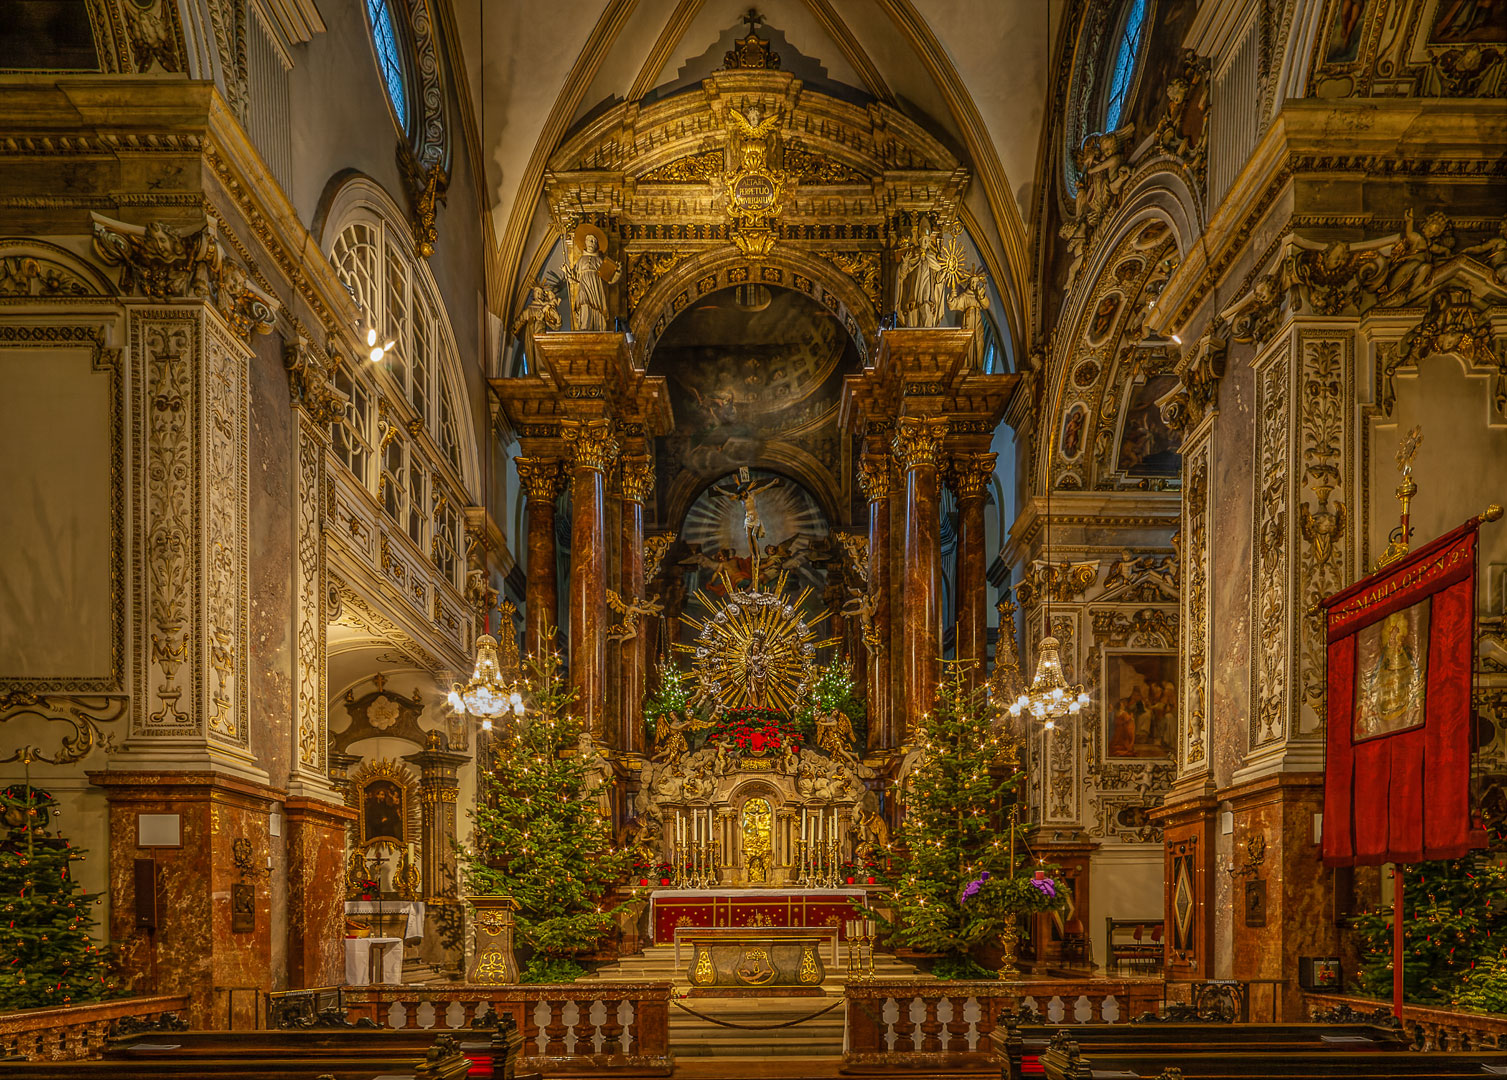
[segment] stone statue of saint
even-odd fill
[[[604,331],[611,328],[606,287],[618,281],[622,269],[606,255],[607,238],[602,229],[583,223],[567,241],[567,263],[562,274],[569,285],[573,331]]]

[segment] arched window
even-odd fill
[[[366,0],[366,8],[380,73],[400,128],[406,131],[408,127],[408,97],[404,63],[396,26],[389,0]]]
[[[1080,176],[1075,155],[1087,136],[1095,132],[1114,132],[1123,125],[1125,109],[1130,102],[1149,24],[1152,0],[1102,0],[1088,7],[1078,38],[1064,133],[1062,180],[1068,200],[1077,197]]]
[[[1121,31],[1114,44],[1114,57],[1103,116],[1103,130],[1107,132],[1117,131],[1138,63],[1146,20],[1148,0],[1129,0]]]
[[[334,454],[374,496],[388,517],[424,552],[453,584],[460,585],[463,566],[462,510],[466,505],[461,437],[466,417],[451,374],[459,370],[449,326],[429,271],[412,257],[411,232],[392,212],[379,214],[366,205],[352,212],[330,248],[330,260],[366,316],[394,345],[377,364],[359,360],[337,371],[336,385],[352,402],[345,420],[331,425]]]

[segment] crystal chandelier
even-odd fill
[[[515,677],[511,681],[504,675],[503,664],[499,657],[499,641],[489,633],[478,635],[475,643],[477,653],[474,671],[469,681],[464,685],[454,684],[448,696],[448,704],[457,714],[474,716],[480,719],[482,730],[492,731],[492,722],[509,714],[521,719],[526,708]],[[507,669],[516,673],[518,667],[516,646],[510,642]],[[511,629],[510,605],[504,602],[503,625]]]
[[[1069,686],[1066,681],[1059,655],[1060,642],[1053,635],[1041,639],[1038,649],[1038,663],[1032,683],[1009,707],[1010,716],[1018,718],[1025,714],[1044,722],[1044,727],[1049,730],[1053,729],[1057,720],[1064,716],[1077,715],[1090,700],[1082,684]]]
[[[1055,587],[1051,573],[1041,576],[1045,601],[1044,624],[1048,634],[1039,642],[1037,667],[1032,682],[1009,707],[1010,715],[1016,719],[1026,714],[1043,723],[1045,730],[1054,729],[1058,720],[1066,716],[1076,716],[1090,701],[1082,684],[1068,685],[1059,654],[1060,642],[1051,632],[1053,626],[1051,613],[1052,595]],[[1051,494],[1053,484],[1049,468],[1047,480],[1043,555],[1047,568],[1051,567]]]

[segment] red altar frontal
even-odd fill
[[[845,921],[855,917],[854,905],[866,903],[865,890],[856,889],[731,889],[703,890],[657,889],[650,894],[653,941],[660,944],[672,944],[676,928],[832,927],[841,939]]]

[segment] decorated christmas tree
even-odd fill
[[[507,894],[515,900],[519,941],[535,951],[522,976],[525,982],[565,981],[585,972],[572,958],[595,949],[614,925],[603,899],[627,873],[630,855],[614,847],[610,818],[605,816],[591,780],[592,750],[572,709],[574,692],[562,683],[560,658],[550,650],[544,650],[528,664],[527,712],[520,726],[498,733],[490,770],[481,775],[481,797],[475,810],[472,849],[466,853],[466,883],[474,894]]]
[[[0,1011],[69,1004],[99,999],[113,992],[104,952],[89,934],[96,924],[91,909],[97,897],[85,894],[71,872],[71,864],[85,855],[52,829],[58,814],[54,798],[43,790],[25,784],[9,786],[0,792],[0,920]]]
[[[944,956],[934,967],[935,974],[954,977],[994,977],[973,959],[974,950],[997,943],[1021,911],[1044,910],[1056,902],[1055,886],[1049,882],[1033,884],[1033,874],[1011,865],[1012,853],[1019,861],[1025,850],[1010,810],[1021,776],[1015,769],[996,767],[1011,749],[982,692],[970,692],[959,667],[940,685],[935,707],[918,721],[917,757],[903,793],[905,812],[897,837],[893,876],[895,915],[890,928],[891,944]]]
[[[1404,999],[1413,1004],[1455,1004],[1490,1011],[1507,1011],[1507,979],[1502,979],[1498,961],[1507,942],[1507,867],[1497,862],[1492,852],[1507,848],[1507,833],[1497,828],[1490,830],[1490,848],[1456,860],[1418,863],[1403,868]],[[1363,992],[1388,999],[1393,993],[1393,912],[1389,906],[1354,917],[1353,924],[1360,952],[1359,985]]]

